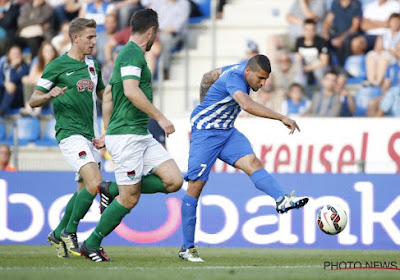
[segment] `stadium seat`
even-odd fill
[[[189,19],[189,23],[198,23],[202,21],[204,19],[209,19],[211,14],[210,4],[211,6],[210,0],[193,0],[198,6],[200,11],[202,14],[202,16],[198,17],[193,17]]]
[[[27,117],[23,117],[18,119],[17,119],[18,143],[18,144],[22,146],[35,141],[40,138],[40,123],[39,119],[35,118]],[[13,143],[14,131],[12,130],[11,129],[9,137],[4,141],[7,144],[12,145]]]
[[[6,114],[7,115],[15,115],[20,113],[20,108],[9,108],[11,109],[7,109]]]
[[[52,106],[47,106],[49,107],[43,107],[41,111],[41,115],[50,115],[54,114]]]
[[[382,95],[382,92],[380,87],[372,86],[368,86],[370,87],[363,87],[359,89],[356,93],[354,97],[355,101],[356,109],[354,116],[366,116],[367,109],[368,107],[368,103],[372,100]]]
[[[49,120],[47,124],[46,125],[45,130],[41,138],[35,141],[36,146],[57,146],[58,144],[58,142],[55,136],[55,125],[56,121],[53,117],[53,119]]]
[[[351,77],[347,81],[348,84],[357,84],[361,82],[366,79],[366,68],[365,55],[351,55],[346,59],[345,63],[344,68],[347,73],[351,75]]]

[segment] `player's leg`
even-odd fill
[[[113,200],[113,201],[105,210],[97,226],[87,240],[82,244],[81,249],[82,255],[96,262],[107,261],[111,261],[101,246],[102,239],[110,234],[122,221],[123,217],[130,212],[133,207],[138,203],[140,196],[140,182],[133,185],[125,185],[119,186],[119,194],[118,198]]]
[[[270,196],[276,201],[281,200],[285,193],[277,181],[264,169],[260,160],[253,154],[249,154],[239,158],[234,164],[234,166],[240,169],[246,173],[251,179],[256,188],[260,190]]]
[[[47,239],[50,244],[54,247],[56,248],[58,257],[62,258],[63,257],[69,257],[69,254],[65,244],[61,239],[60,234],[62,230],[66,227],[70,218],[74,205],[77,194],[77,192],[75,192],[68,202],[66,206],[65,211],[57,227],[49,234]]]
[[[153,138],[147,139],[148,145],[144,155],[144,175],[141,182],[141,194],[166,193],[170,193],[178,191],[181,187],[183,183],[183,179],[182,174],[177,165],[162,145]],[[101,182],[99,186],[99,191],[101,199],[101,204],[100,208],[102,213],[118,194],[118,187],[116,183],[112,182]]]
[[[188,183],[188,188],[186,194],[182,199],[181,212],[182,220],[183,242],[181,249],[177,255],[182,259],[187,260],[193,262],[203,262],[202,258],[198,255],[197,249],[194,245],[196,222],[196,214],[198,202],[199,197],[206,182],[198,180],[192,181],[191,179]]]
[[[57,239],[60,240],[60,235],[61,231],[65,228],[68,223],[69,220],[72,213],[72,212],[78,192],[75,192],[68,202],[66,206],[65,211],[60,222],[56,228],[54,230],[54,234]]]
[[[174,183],[173,181],[177,182],[179,176],[182,178],[181,172],[178,176],[171,176],[177,172],[173,172],[170,174],[167,173],[168,177],[171,177],[175,180],[168,180],[164,182],[156,173],[147,175],[142,177],[141,193],[144,194],[165,193],[165,194],[179,190],[182,184],[183,183]],[[119,193],[118,186],[116,182],[104,181],[99,184],[99,192],[101,200],[100,211],[102,213]],[[164,169],[175,169],[171,165],[175,163],[172,159],[172,163],[166,163],[166,165],[160,166],[162,174],[165,174]]]
[[[276,209],[278,213],[284,213],[292,209],[297,208],[295,209],[301,208],[310,200],[306,197],[298,197],[294,196],[294,190],[290,195],[285,193],[279,184],[262,166],[261,162],[254,154],[250,154],[239,159],[235,162],[234,166],[242,170],[249,175],[253,183],[258,189],[274,198],[276,202]]]
[[[115,176],[119,189],[119,194],[118,198],[113,200],[111,204],[105,209],[99,222],[94,231],[81,247],[81,252],[85,257],[89,258],[93,261],[110,261],[101,246],[101,241],[106,236],[119,224],[124,216],[129,213],[132,208],[137,204],[140,196],[140,184],[143,172],[143,155],[147,147],[143,142],[145,136],[137,135],[107,135],[105,139],[108,150],[115,164]]]
[[[66,232],[76,232],[79,222],[85,215],[91,206],[94,199],[97,193],[97,187],[102,180],[101,173],[96,162],[90,162],[83,166],[82,167],[79,172],[82,177],[84,186],[81,191],[77,195],[73,211],[72,212],[70,220],[66,228]]]
[[[196,212],[198,200],[203,188],[207,181],[212,168],[226,140],[229,136],[230,132],[226,131],[197,130],[193,129],[191,134],[189,158],[188,163],[188,170],[184,180],[189,182],[188,188],[186,193],[182,200],[181,212],[182,218],[182,227],[184,243],[179,253],[180,258],[193,262],[200,262],[204,261],[200,258],[194,245],[196,221]]]
[[[81,219],[83,219],[86,214],[90,208],[96,195],[97,191],[97,186],[102,180],[101,174],[97,163],[91,162],[83,166],[80,171],[80,176],[81,174],[84,183],[80,182],[80,186],[84,186],[81,190],[76,197],[75,203],[69,220],[67,225],[61,233],[61,238],[66,244],[69,253],[76,256],[80,256],[80,251],[76,233],[78,225]]]
[[[76,197],[69,221],[65,228],[60,235],[61,239],[65,242],[67,248],[70,254],[78,256],[80,255],[79,247],[76,235],[78,223],[85,215],[89,209],[97,192],[97,186],[102,180],[101,174],[99,168],[99,163],[101,159],[100,153],[93,145],[93,144],[81,135],[74,135],[60,141],[60,147],[62,152],[70,165],[74,168],[77,173],[76,179],[79,183],[78,185],[79,191]]]
[[[221,151],[220,158],[229,164],[234,166],[242,170],[249,176],[256,188],[270,196],[273,197],[277,204],[277,211],[280,213],[284,213],[291,209],[303,207],[308,202],[308,198],[302,197],[295,197],[292,195],[287,195],[279,184],[263,167],[262,163],[255,155],[247,138],[242,133],[235,129],[234,131],[229,139],[226,143],[223,150]]]
[[[157,192],[170,193],[178,191],[181,187],[183,183],[183,176],[177,165],[170,155],[162,145],[152,137],[147,139],[146,140],[146,149],[143,158],[143,174],[145,175],[142,179],[141,193],[155,193]]]

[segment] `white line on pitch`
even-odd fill
[[[122,269],[131,270],[172,270],[176,269],[191,270],[216,270],[223,269],[221,270],[228,269],[288,269],[311,268],[321,268],[324,266],[318,265],[296,265],[294,266],[188,266],[166,267],[120,267],[122,266],[114,267],[116,266],[108,267],[71,267],[67,266],[57,267],[23,267],[19,266],[13,267],[0,267],[0,270],[60,270],[71,269],[76,270],[77,268],[82,269],[98,269],[113,270],[118,269],[118,270]]]

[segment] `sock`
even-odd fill
[[[167,194],[168,192],[165,187],[163,182],[162,181],[158,176],[151,174],[143,177],[142,176],[141,187],[141,193],[144,194],[165,193]],[[111,182],[109,186],[109,190],[112,196],[115,197],[119,194],[118,186],[115,182]]]
[[[119,194],[118,186],[116,182],[110,182],[109,188],[108,189],[111,194],[114,198]]]
[[[94,198],[95,196],[88,192],[86,188],[84,188],[80,191],[76,197],[75,202],[71,216],[69,221],[65,229],[66,233],[76,233],[79,222],[85,215],[91,206]]]
[[[284,192],[278,183],[267,171],[263,169],[258,169],[260,170],[255,171],[250,177],[256,188],[267,194],[275,199],[275,201],[278,201],[280,197],[284,197],[285,193]]]
[[[73,210],[74,205],[77,194],[77,192],[76,191],[69,201],[66,206],[64,214],[59,224],[55,230],[54,231],[55,237],[60,240],[61,239],[60,236],[61,231],[65,228],[69,221],[71,214]]]
[[[196,221],[196,212],[198,200],[197,198],[190,196],[186,194],[182,199],[181,211],[182,219],[182,227],[184,243],[184,249],[187,249],[194,246],[194,241]]]
[[[113,231],[115,227],[119,225],[123,217],[130,212],[130,209],[123,206],[115,199],[106,209],[103,213],[99,222],[95,229],[89,237],[85,242],[86,246],[93,249],[99,249],[103,238]]]
[[[158,176],[151,174],[150,174],[143,177],[142,176],[141,187],[141,193],[146,194],[159,193],[157,192],[166,193],[167,195],[168,192],[165,187],[163,182],[162,181]]]

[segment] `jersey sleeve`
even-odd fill
[[[354,15],[352,16],[356,17],[360,17],[361,18],[363,16],[361,2],[357,1],[354,1],[355,8]]]
[[[126,80],[131,79],[139,80],[140,81],[145,62],[144,60],[144,56],[138,56],[137,53],[131,52],[126,52],[120,60],[119,66],[120,70],[121,78],[122,81]]]
[[[320,53],[327,54],[329,53],[328,47],[328,43],[325,39],[321,38],[319,40]]]
[[[39,90],[45,93],[49,92],[55,85],[56,84],[59,73],[55,64],[55,63],[50,62],[45,68],[43,73],[36,86],[35,89]]]
[[[246,83],[244,79],[240,74],[235,72],[230,72],[232,73],[228,73],[228,75],[226,79],[226,89],[231,96],[237,91],[241,91],[245,93],[248,93],[248,89],[246,85]]]

